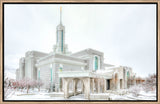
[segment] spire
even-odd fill
[[[60,16],[59,20],[60,18],[60,24],[57,25],[56,30],[57,30],[56,33],[56,39],[57,37],[56,42],[56,46],[55,44],[53,48],[54,52],[55,53],[64,54],[68,54],[68,48],[66,44],[65,43],[65,26],[62,25],[62,8],[60,5],[60,13],[59,18]]]
[[[60,7],[60,24],[62,24],[62,7]]]

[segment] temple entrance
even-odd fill
[[[64,91],[64,96],[65,98],[69,98],[69,97],[78,95],[84,93],[85,98],[89,99],[90,93],[90,78],[63,78],[64,82],[64,89],[63,87]]]
[[[70,79],[68,82],[68,97],[75,96],[79,94],[84,93],[83,88],[84,90],[83,86],[84,88],[83,81],[81,79],[75,78],[74,79]]]
[[[72,79],[69,83],[69,89],[68,87],[69,96],[73,95],[73,89],[74,91],[73,86],[73,81]]]
[[[122,79],[120,79],[120,89],[122,89]]]
[[[110,80],[106,80],[106,85],[107,83],[106,87],[107,85],[106,89],[109,90],[110,90]]]

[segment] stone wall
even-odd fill
[[[19,79],[23,79],[25,76],[25,58],[23,56],[21,59],[20,57],[19,64]]]
[[[37,68],[35,66],[37,59],[39,59],[39,58],[47,55],[48,54],[36,51],[29,51],[25,53],[25,57],[22,57],[19,62],[19,80],[25,78],[36,80],[37,80]]]
[[[44,85],[43,84],[42,88],[46,88],[44,89],[49,88],[50,88],[51,80],[51,70],[49,65],[46,65],[44,66],[39,69],[40,71],[40,78],[42,81]],[[55,80],[56,79],[53,79],[53,83]],[[38,74],[38,73],[37,72],[37,74]]]

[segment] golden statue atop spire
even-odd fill
[[[62,11],[62,6],[60,6],[60,11]]]
[[[62,24],[62,6],[60,6],[60,24]]]

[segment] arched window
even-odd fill
[[[98,68],[98,58],[99,57],[95,56],[95,70],[99,69]]]

